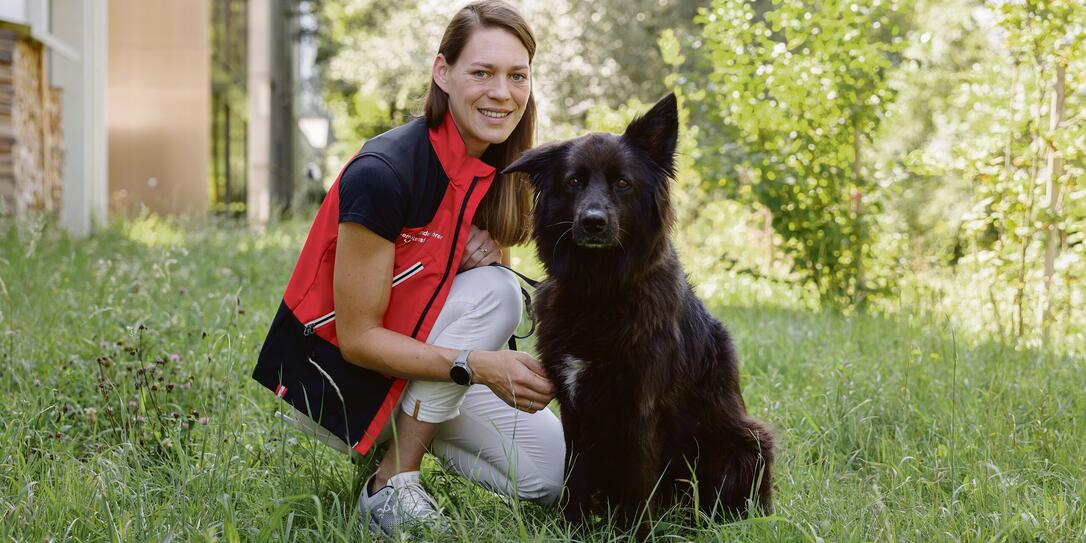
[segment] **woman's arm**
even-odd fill
[[[456,355],[456,351],[424,344],[402,334],[383,328],[383,318],[389,302],[394,255],[394,244],[363,226],[344,221],[339,227],[334,274],[334,300],[337,316],[337,332],[343,357],[350,362],[392,376],[414,379],[437,380],[448,380],[449,368]]]
[[[389,303],[395,244],[362,226],[348,221],[339,225],[334,278],[334,299],[337,321],[337,334],[342,355],[351,363],[389,375],[409,379],[450,381],[449,371],[458,350],[426,344],[383,327],[384,315]],[[514,351],[475,351],[468,360],[477,382],[488,385],[500,397],[511,405],[522,408],[530,402],[537,408],[545,405],[553,396],[553,390],[539,362],[527,354]]]

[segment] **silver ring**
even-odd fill
[[[526,408],[526,410],[530,411],[533,409],[534,405],[534,401],[529,401],[528,405]]]

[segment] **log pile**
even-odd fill
[[[17,217],[31,210],[53,211],[60,208],[63,175],[63,155],[60,91],[48,85],[42,45],[15,29],[0,28],[0,213],[14,212]]]

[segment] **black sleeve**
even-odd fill
[[[395,242],[406,223],[409,198],[408,189],[395,172],[386,162],[374,156],[364,156],[351,163],[343,173],[339,182],[339,222],[352,222],[360,224],[388,240]]]

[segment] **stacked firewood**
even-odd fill
[[[62,140],[60,91],[48,85],[44,61],[44,50],[41,44],[16,30],[0,28],[0,212],[13,212],[19,217],[31,210],[53,211],[59,208],[63,178],[63,147]]]

